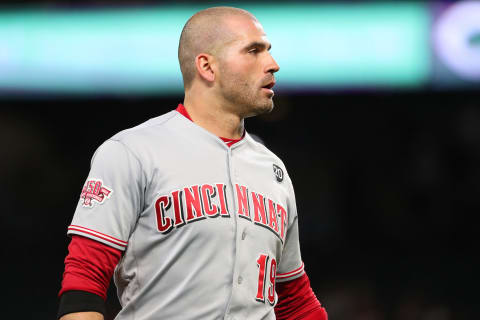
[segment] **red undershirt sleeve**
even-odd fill
[[[305,272],[302,276],[293,280],[284,282],[280,282],[276,284],[276,289],[278,297],[278,302],[275,308],[275,315],[278,320],[291,320],[295,319],[302,320],[328,320],[328,316],[326,310],[321,305],[311,288],[309,278]]]
[[[98,295],[105,301],[106,295],[114,270],[122,255],[122,251],[99,242],[82,236],[73,235],[68,248],[69,252],[65,260],[65,269],[61,289],[58,295],[59,296],[68,291],[86,291]]]

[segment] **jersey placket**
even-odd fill
[[[235,190],[236,176],[233,158],[233,154],[232,154],[237,147],[244,142],[242,141],[231,147],[228,147],[227,153],[228,161],[228,175],[230,192],[233,202],[234,206],[232,214],[233,217],[232,221],[234,225],[235,234],[233,248],[233,264],[231,290],[230,295],[228,299],[225,311],[225,320],[236,320],[230,313],[231,304],[236,288],[239,284],[239,271],[237,266],[238,264],[238,231],[238,204],[236,195]]]

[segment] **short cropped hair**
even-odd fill
[[[184,84],[184,88],[187,89],[191,86],[196,73],[195,58],[199,53],[205,53],[217,55],[232,36],[232,32],[224,27],[224,22],[228,17],[241,15],[246,16],[254,20],[258,20],[252,14],[245,10],[232,7],[214,7],[202,10],[193,15],[186,23],[181,33],[178,50],[178,57]]]

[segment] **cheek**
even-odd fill
[[[255,61],[249,61],[243,58],[243,59],[239,57],[226,60],[220,65],[220,70],[221,74],[220,76],[224,83],[229,83],[237,89],[245,90],[245,89],[250,87],[254,88],[258,80],[254,71],[256,66]]]
[[[224,75],[224,79],[231,83],[229,84],[235,88],[233,89],[237,89],[244,90],[249,87],[253,86],[253,78],[250,72],[249,72],[244,69],[240,68],[238,69],[232,69],[229,74]]]
[[[253,73],[254,70],[256,70],[256,65],[258,61],[253,57],[247,56],[240,55],[242,56],[240,56],[236,55],[238,56],[233,56],[231,57],[227,60],[225,62],[226,69],[235,74],[242,74]]]
[[[231,67],[230,72],[231,70],[231,76],[238,79],[248,79],[249,75],[249,71],[250,69],[244,63],[240,63],[238,62],[231,65]]]

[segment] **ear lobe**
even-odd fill
[[[213,69],[211,64],[212,64],[213,57],[210,55],[202,53],[202,54],[197,55],[195,59],[195,63],[197,71],[200,77],[206,81],[211,82],[215,81],[215,73]]]

